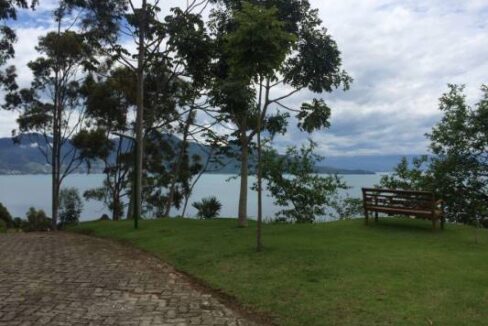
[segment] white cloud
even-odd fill
[[[479,86],[487,82],[488,70],[488,30],[485,22],[488,15],[488,3],[484,1],[456,1],[436,0],[427,2],[419,1],[356,1],[352,0],[332,1],[311,0],[312,5],[320,9],[320,15],[342,51],[344,67],[356,79],[349,94],[338,93],[326,97],[333,109],[332,130],[313,137],[324,145],[324,155],[339,155],[391,153],[405,154],[426,151],[425,135],[439,116],[437,101],[445,90],[448,83],[462,83],[467,85],[468,96],[474,101],[479,97]]]

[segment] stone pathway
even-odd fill
[[[238,312],[227,307],[211,295],[198,289],[184,276],[176,272],[171,267],[157,259],[141,252],[112,242],[80,235],[58,232],[59,233],[12,234],[0,235],[0,326],[77,325],[135,325],[139,326],[162,325],[256,325]]]

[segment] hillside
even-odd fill
[[[381,218],[378,224],[364,225],[362,220],[343,221],[314,225],[268,224],[263,226],[264,251],[258,254],[254,251],[255,237],[255,224],[251,221],[248,228],[237,228],[235,220],[226,219],[210,220],[162,219],[142,222],[138,231],[134,231],[131,221],[115,222],[97,222],[82,224],[75,230],[88,234],[119,240],[154,254],[212,288],[233,298],[246,307],[268,316],[278,325],[485,325],[488,318],[488,279],[485,274],[488,269],[488,234],[486,230],[478,231],[479,242],[475,243],[475,228],[449,224],[444,232],[432,232],[428,221],[393,218]]]

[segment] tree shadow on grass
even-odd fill
[[[442,231],[439,224],[434,232],[432,228],[432,223],[430,220],[412,219],[403,217],[393,218],[390,217],[384,218],[379,217],[378,223],[370,220],[369,226],[379,230],[386,230],[400,232],[410,232],[414,231],[424,233],[437,233]]]

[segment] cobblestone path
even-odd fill
[[[0,235],[0,326],[77,325],[135,325],[139,326],[164,325],[255,325],[237,312],[227,307],[211,295],[194,286],[186,277],[174,271],[171,267],[157,259],[133,249],[112,242],[80,235],[59,232],[38,234],[14,234]]]

